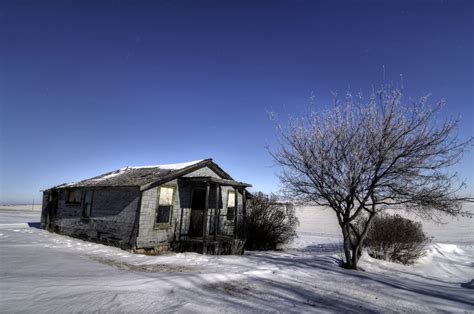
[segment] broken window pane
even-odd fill
[[[168,187],[161,187],[160,190],[160,194],[159,205],[172,205],[173,196],[174,188]]]
[[[171,206],[160,205],[158,208],[157,221],[155,222],[160,223],[170,223]]]
[[[226,219],[229,221],[234,221],[235,215],[235,207],[229,207],[227,210],[227,214]]]
[[[227,206],[230,207],[234,207],[235,205],[235,192],[231,191],[228,194],[228,199]]]
[[[72,191],[68,191],[67,199],[67,203],[80,203],[81,199],[81,191],[79,190],[70,190]]]
[[[229,221],[233,221],[235,217],[235,192],[231,191],[230,190],[228,194],[227,205],[227,212],[226,219]]]
[[[156,223],[163,224],[171,224],[171,216],[173,203],[174,189],[173,187],[160,187],[158,204],[156,220]]]

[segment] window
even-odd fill
[[[67,198],[66,203],[69,204],[76,204],[76,205],[81,203],[81,190],[69,190],[67,193]]]
[[[90,190],[85,192],[84,200],[83,204],[82,213],[82,217],[85,218],[90,218],[91,214],[92,207],[93,191]]]
[[[164,186],[159,189],[158,203],[156,219],[156,223],[163,226],[171,226],[171,221],[172,211],[173,207],[174,193],[175,187],[168,187]]]
[[[235,217],[235,209],[236,209],[235,205],[236,205],[235,193],[234,191],[230,191],[228,192],[227,205],[227,211],[226,220],[230,222],[233,222]]]

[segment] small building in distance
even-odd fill
[[[63,184],[44,191],[41,224],[42,228],[57,233],[145,253],[156,254],[166,250],[187,251],[209,254],[242,254],[245,241],[243,237],[243,226],[247,200],[250,194],[245,190],[252,185],[236,181],[226,172],[210,159],[184,163],[139,167],[127,167],[75,183]]]

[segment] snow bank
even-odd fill
[[[462,287],[470,289],[474,289],[474,279],[466,283],[461,284]]]
[[[469,279],[474,278],[474,245],[459,247],[458,245],[434,243],[428,245],[426,249],[426,255],[418,260],[414,265],[403,265],[386,261],[383,261],[371,258],[368,254],[364,253],[361,262],[361,266],[368,271],[373,272],[390,272],[399,271],[401,277],[420,276],[431,279],[459,285]]]

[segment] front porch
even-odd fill
[[[245,189],[251,185],[237,181],[212,177],[180,177],[178,183],[183,185],[187,185],[192,187],[193,192],[191,196],[191,212],[188,216],[182,207],[179,214],[179,224],[177,236],[172,245],[173,250],[179,252],[194,252],[202,254],[218,255],[243,254],[245,242],[245,220],[247,200],[248,195]],[[223,199],[223,187],[227,192],[226,206],[224,206]],[[233,192],[233,198],[228,197]],[[190,220],[185,223],[187,216]]]
[[[232,237],[222,236],[218,236],[216,240],[212,238],[205,240],[201,238],[193,238],[185,240],[182,240],[173,244],[173,251],[178,252],[193,252],[201,254],[212,255],[241,255],[244,253],[245,239],[237,239]]]

